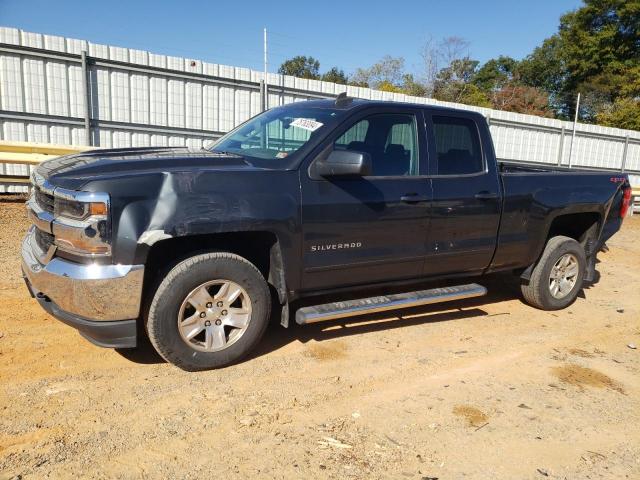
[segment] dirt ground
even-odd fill
[[[225,369],[189,374],[163,362],[150,348],[130,352],[107,350],[91,345],[72,329],[49,317],[28,295],[19,274],[19,242],[27,226],[22,202],[0,201],[0,478],[211,478],[298,478],[533,479],[640,478],[640,351],[627,346],[640,345],[640,216],[626,220],[623,230],[609,242],[610,251],[600,255],[600,281],[564,312],[542,312],[524,305],[506,277],[487,280],[490,294],[484,298],[411,310],[389,315],[285,330],[273,325],[257,353],[245,362]]]

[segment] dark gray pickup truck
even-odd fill
[[[486,119],[477,113],[417,105],[355,100],[342,96],[335,100],[302,102],[273,109],[250,119],[206,149],[146,148],[100,150],[53,159],[40,165],[33,174],[33,193],[26,206],[33,224],[22,246],[22,267],[28,288],[46,310],[98,345],[121,348],[134,347],[145,334],[163,358],[187,370],[218,367],[237,361],[259,342],[277,305],[282,324],[287,327],[298,301],[304,297],[307,305],[294,311],[299,324],[482,295],[487,289],[475,283],[414,291],[410,285],[429,279],[477,277],[493,272],[512,271],[521,283],[524,300],[540,309],[560,309],[573,302],[585,281],[593,280],[596,253],[620,227],[631,200],[628,179],[621,174],[567,170],[497,163]],[[347,293],[355,300],[313,305],[312,297]],[[405,293],[368,297],[362,293],[367,287],[403,289]]]

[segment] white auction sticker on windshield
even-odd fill
[[[298,118],[293,121],[289,124],[292,126],[304,129],[312,132],[323,126],[323,123],[311,119],[303,118]]]

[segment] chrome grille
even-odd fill
[[[43,192],[40,187],[36,186],[34,188],[35,200],[38,205],[45,211],[51,214],[55,213],[54,212],[54,199],[53,195]]]
[[[54,236],[41,230],[36,227],[34,234],[35,241],[42,252],[46,253],[49,249],[54,243]]]

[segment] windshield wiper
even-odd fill
[[[215,150],[209,150],[213,153],[215,153],[223,155],[233,156],[237,157],[244,158],[244,156],[240,154],[233,152],[229,151],[219,150],[213,149]]]

